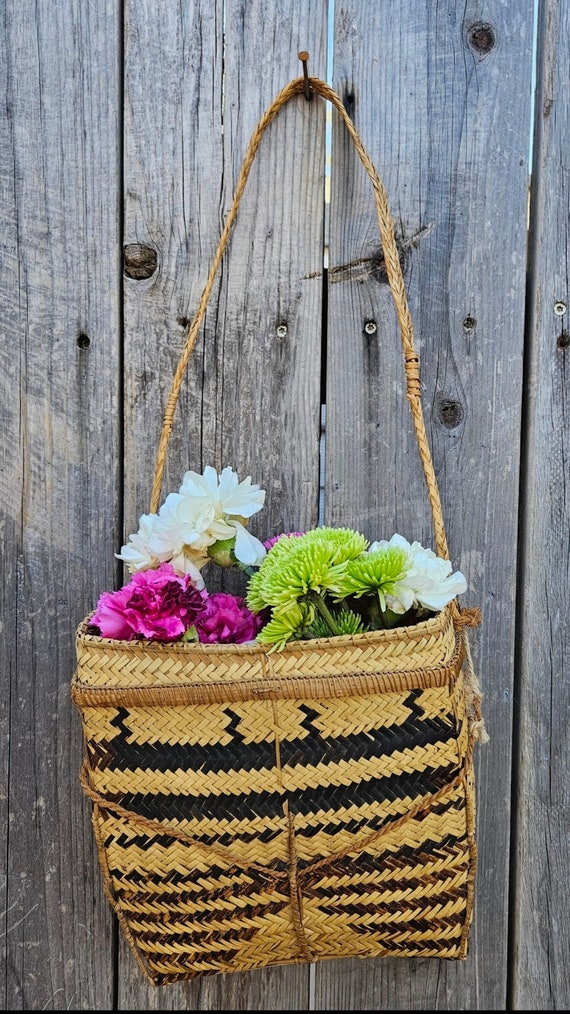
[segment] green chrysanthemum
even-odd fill
[[[339,577],[338,586],[335,590],[335,597],[340,600],[350,596],[359,597],[376,591],[382,611],[386,610],[386,594],[392,594],[398,582],[406,576],[410,565],[408,554],[402,547],[391,546],[364,553],[355,560],[349,561]]]
[[[360,532],[347,528],[335,528],[322,526],[306,533],[303,537],[307,544],[327,545],[331,556],[331,563],[340,564],[357,557],[368,548],[369,542]]]
[[[258,641],[281,648],[289,639],[305,637],[319,614],[322,622],[318,628],[326,631],[322,636],[355,633],[363,629],[359,618],[339,610],[332,612],[325,599],[330,596],[340,599],[341,580],[348,564],[364,554],[370,543],[365,537],[352,529],[323,527],[299,535],[283,536],[270,548],[258,571],[250,577],[246,599],[248,607],[256,614],[271,607],[271,617],[258,636]]]
[[[272,617],[256,636],[259,643],[269,644],[273,646],[270,650],[281,650],[289,640],[302,638],[307,628],[315,618],[314,609],[311,605],[303,606],[295,604],[289,608],[278,613],[273,613]]]
[[[269,606],[279,611],[301,601],[310,593],[337,592],[339,588],[339,580],[347,564],[363,553],[369,543],[363,536],[349,529],[335,529],[322,527],[308,532],[301,536],[283,537],[269,551],[257,572],[251,578],[248,586],[247,603],[251,611],[258,612]]]
[[[333,616],[337,627],[337,633],[340,635],[357,634],[363,632],[365,628],[362,618],[351,610],[343,608],[334,612]],[[331,636],[331,632],[330,627],[322,616],[317,614],[311,624],[306,630],[304,636],[310,638],[323,638]]]
[[[261,570],[257,570],[250,578],[248,582],[246,600],[248,606],[251,611],[255,613],[261,612],[268,605],[263,596],[263,592]]]

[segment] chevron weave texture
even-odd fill
[[[140,966],[151,983],[161,985],[206,974],[253,969],[269,965],[357,956],[465,958],[467,952],[476,862],[474,784],[461,634],[454,631],[452,610],[448,609],[421,627],[298,643],[270,656],[262,646],[134,645],[90,636],[85,622],[77,633],[78,666],[72,683],[73,699],[82,716],[85,746],[82,783],[93,804],[93,822],[106,892]],[[387,669],[387,656],[397,668]]]

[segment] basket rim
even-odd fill
[[[244,654],[261,655],[276,652],[281,656],[302,650],[308,652],[337,647],[396,642],[402,640],[419,640],[427,634],[434,634],[447,628],[453,621],[453,614],[457,607],[457,600],[453,599],[444,608],[434,615],[415,624],[354,634],[289,641],[278,651],[274,646],[253,641],[241,643],[215,643],[168,641],[156,641],[143,639],[123,640],[104,637],[86,632],[95,609],[83,618],[76,630],[76,645],[83,644],[91,649],[139,651],[161,654],[166,650],[184,655],[200,654],[213,655],[239,652]]]

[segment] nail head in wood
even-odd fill
[[[298,57],[301,61],[303,66],[304,82],[304,91],[305,97],[309,102],[313,97],[313,93],[310,84],[308,74],[307,64],[309,57],[309,53],[306,51],[299,51]]]

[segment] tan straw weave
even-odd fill
[[[473,748],[485,736],[465,628],[479,622],[478,610],[460,610],[455,600],[440,613],[417,625],[356,635],[289,643],[279,652],[258,644],[232,645],[116,641],[92,635],[87,616],[76,635],[77,666],[72,682],[72,698],[82,717],[86,753],[80,782],[93,804],[93,823],[106,893],[139,964],[149,981],[158,986],[206,974],[344,957],[418,956],[457,959],[466,957],[472,916],[476,859]],[[311,91],[332,103],[345,124],[373,186],[383,250],[402,337],[407,389],[433,517],[437,553],[449,558],[440,501],[420,404],[419,364],[385,190],[338,95],[320,79],[309,78]],[[265,113],[250,140],[231,209],[172,384],[156,459],[151,512],[158,510],[167,446],[181,384],[260,139],[279,110],[308,86],[301,77],[285,87]]]

